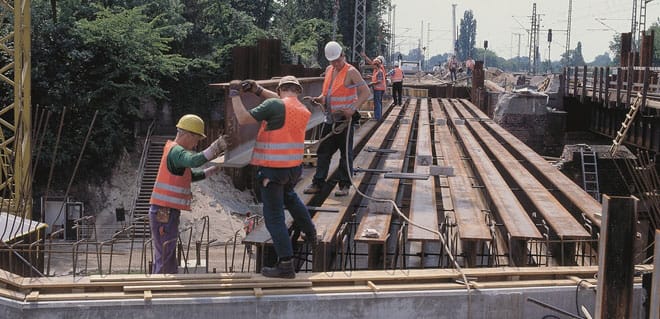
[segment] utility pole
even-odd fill
[[[360,57],[360,53],[365,51],[365,45],[366,23],[366,0],[356,0],[355,3],[354,30],[352,57],[353,62],[357,61],[358,57]],[[360,65],[364,64],[364,60],[360,60]]]
[[[453,54],[456,55],[456,42],[457,38],[456,25],[456,8],[457,4],[452,4],[452,41],[451,45]]]
[[[570,51],[570,41],[571,29],[572,9],[572,0],[569,0],[568,17],[566,37],[565,52],[565,65],[566,67],[569,63]]]
[[[524,34],[520,33],[512,33],[512,35],[517,35],[518,37],[518,43],[517,52],[516,65],[517,69],[520,69],[520,63],[521,45],[521,36]]]
[[[430,52],[430,22],[428,22],[427,25],[427,43],[425,53],[428,50]],[[430,60],[430,53],[428,57],[427,60],[427,62]],[[427,66],[428,68],[428,63],[426,63],[425,63]],[[425,55],[426,57],[426,54]]]
[[[529,37],[529,41],[528,70],[531,73],[535,74],[535,67],[536,45],[537,42],[536,37],[537,34],[536,29],[537,22],[536,20],[537,16],[536,11],[536,2],[533,5],[533,10],[531,18],[531,29]]]
[[[396,5],[392,5],[391,9],[392,11],[392,16],[391,37],[390,57],[390,61],[392,61],[395,53],[396,37]]]
[[[336,36],[338,20],[339,0],[335,0],[333,6],[333,21],[332,28],[333,26],[332,35],[332,39],[333,41],[336,40]]]
[[[632,12],[631,25],[631,47],[632,51],[635,51],[637,46],[636,40],[637,36],[636,32],[637,30],[637,1],[639,0],[632,0],[633,2]]]

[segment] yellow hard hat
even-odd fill
[[[302,91],[302,87],[299,82],[295,76],[288,75],[283,77],[282,77],[279,82],[277,88],[278,91],[282,85],[289,84],[293,84],[297,86],[301,93]]]
[[[204,134],[205,128],[204,122],[199,116],[192,114],[186,114],[180,118],[176,126],[177,128],[199,135],[205,138],[207,136]]]

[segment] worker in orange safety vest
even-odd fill
[[[150,200],[149,218],[154,250],[152,273],[174,274],[178,272],[178,264],[176,258],[176,250],[180,217],[180,210],[190,211],[192,198],[191,183],[203,179],[216,173],[219,168],[214,165],[203,170],[190,170],[193,168],[198,167],[217,157],[227,147],[222,135],[202,152],[197,153],[191,151],[205,137],[203,120],[198,115],[188,114],[181,117],[177,124],[177,134],[174,140],[168,140],[165,145],[158,172]]]
[[[387,73],[390,78],[392,85],[392,94],[395,105],[402,105],[402,93],[404,74],[398,64],[395,64],[394,68]]]
[[[276,89],[278,93],[265,89],[252,80],[230,82],[230,95],[234,112],[240,125],[261,123],[257,136],[250,163],[258,167],[257,174],[258,189],[263,203],[263,214],[266,227],[270,233],[278,260],[274,267],[262,267],[261,272],[265,277],[295,278],[295,269],[293,261],[293,249],[285,219],[284,209],[287,209],[308,242],[314,244],[317,237],[316,230],[307,207],[293,190],[295,186],[301,178],[306,128],[312,113],[298,100],[298,95],[302,93],[302,86],[294,76],[285,76],[280,80]],[[250,92],[267,99],[257,106],[247,111],[241,99],[241,93]]]

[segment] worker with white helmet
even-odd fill
[[[174,140],[168,140],[165,145],[158,172],[150,200],[149,218],[154,250],[152,273],[165,273],[170,274],[178,272],[178,265],[176,257],[176,250],[180,217],[180,210],[190,211],[192,197],[191,182],[201,180],[218,172],[218,167],[214,165],[203,170],[191,170],[215,158],[227,147],[223,137],[221,136],[202,152],[197,153],[192,151],[202,139],[206,138],[204,121],[198,115],[188,114],[181,117],[176,125],[177,133]]]
[[[361,52],[361,56],[365,59],[366,62],[375,66],[375,68],[372,73],[371,83],[369,84],[373,89],[374,113],[374,117],[376,120],[380,120],[382,116],[382,101],[384,94],[386,90],[386,73],[383,65],[384,57],[378,56],[372,60],[363,52]]]
[[[284,207],[288,210],[294,221],[303,233],[307,242],[315,244],[317,236],[316,229],[306,206],[294,191],[294,187],[301,178],[306,126],[312,114],[297,98],[302,92],[302,86],[294,76],[286,76],[281,78],[276,89],[277,93],[264,88],[252,80],[230,82],[230,95],[234,112],[240,125],[261,123],[250,163],[258,167],[257,173],[258,189],[263,205],[263,214],[266,226],[271,236],[278,260],[274,267],[262,267],[261,274],[267,277],[295,278],[295,270],[293,260],[293,248],[285,220]],[[241,93],[250,92],[267,99],[257,106],[247,111],[241,99]]]
[[[348,122],[352,119],[359,119],[358,107],[362,105],[369,97],[370,93],[368,88],[357,69],[347,63],[341,45],[333,40],[325,45],[325,55],[330,64],[326,69],[322,92],[319,96],[313,99],[324,106],[326,114],[326,120],[321,129],[321,139],[317,151],[317,167],[312,184],[305,189],[305,194],[312,194],[319,193],[326,184],[331,158],[339,148],[341,154],[339,166],[338,179],[339,189],[335,192],[335,196],[348,196],[351,183],[350,176],[352,172],[353,154],[352,156],[354,130],[353,125],[346,125],[340,129],[341,125],[334,125],[340,122]]]

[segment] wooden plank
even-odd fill
[[[448,191],[450,194],[450,205],[446,205],[443,197],[443,207],[453,209],[458,227],[459,237],[463,240],[491,240],[490,230],[486,224],[484,214],[479,206],[480,202],[478,198],[477,190],[473,188],[470,179],[470,175],[464,164],[457,142],[446,124],[439,124],[439,122],[448,122],[439,104],[438,100],[434,99],[432,102],[432,108],[435,119],[435,137],[436,155],[442,155],[443,159],[443,165],[452,167],[454,172],[452,176],[445,177],[449,186]]]
[[[136,292],[149,291],[153,292],[158,291],[171,291],[194,290],[221,290],[240,289],[267,288],[288,287],[292,288],[311,287],[312,283],[308,281],[304,282],[298,281],[293,281],[285,282],[279,281],[277,282],[259,282],[227,284],[217,284],[213,283],[188,285],[184,284],[156,285],[126,286],[122,288],[126,292]]]
[[[384,243],[387,238],[388,233],[393,211],[392,203],[384,202],[368,201],[367,208],[367,212],[360,222],[354,240],[359,241],[373,243]],[[401,172],[412,126],[410,120],[400,122],[397,132],[390,147],[396,153],[388,153],[382,169],[397,172]],[[371,195],[376,198],[395,200],[395,198],[399,182],[385,181],[383,175],[380,174],[372,178],[372,182],[375,186]],[[379,238],[369,238],[363,236],[364,232],[368,228],[376,230],[379,234]],[[405,118],[411,119],[414,113],[414,104],[409,104],[404,115]]]
[[[589,238],[590,234],[583,227],[534,176],[489,133],[481,124],[470,121],[465,123],[472,128],[478,137],[496,158],[529,198],[539,212],[555,232],[560,239],[572,239]],[[518,233],[526,233],[533,237],[526,238],[541,238],[540,234],[530,217],[524,212],[514,215],[510,212],[498,210],[509,231],[509,226]],[[458,111],[463,117],[471,117],[461,103],[454,103]]]
[[[633,303],[634,251],[637,216],[636,212],[637,200],[633,197],[620,197],[603,195],[603,226],[600,232],[598,262],[600,266],[598,273],[598,287],[596,298],[596,311],[595,318],[631,318]]]
[[[538,231],[529,220],[527,213],[487,155],[476,139],[465,125],[456,125],[456,120],[459,116],[453,108],[449,100],[442,100],[443,104],[450,117],[455,124],[458,135],[463,142],[466,150],[474,163],[474,165],[485,186],[485,190],[489,195],[497,211],[498,215],[505,224],[512,237],[521,239],[538,238],[542,237]]]
[[[553,188],[558,190],[565,196],[596,226],[600,227],[600,223],[601,204],[579,186],[526,145],[500,126],[487,120],[484,124],[492,132],[502,139],[518,152],[528,162],[537,168],[540,173],[552,184]],[[486,118],[488,117],[473,104],[466,100],[460,101],[479,117]]]
[[[412,183],[412,190],[409,216],[410,222],[407,236],[409,241],[439,241],[438,228],[438,212],[436,208],[435,182],[433,178],[427,180],[414,180]],[[422,99],[417,122],[416,156],[419,159],[415,161],[414,169],[415,173],[425,174],[429,174],[429,167],[432,163],[427,159],[432,157],[429,114],[428,113],[428,99]],[[433,230],[434,232],[427,230],[428,229]]]

